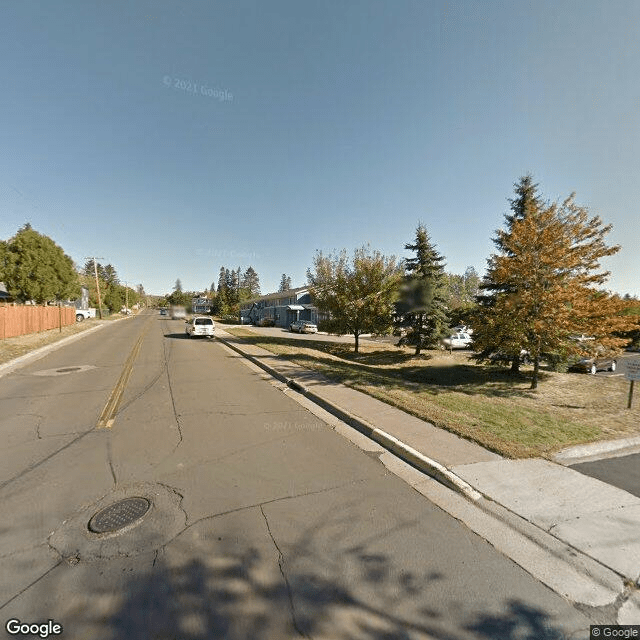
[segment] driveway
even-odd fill
[[[640,497],[640,453],[637,453],[629,455],[604,459],[572,465],[571,468],[584,474],[595,478],[624,490],[636,496]]]
[[[353,335],[333,335],[322,332],[315,334],[301,334],[294,332],[290,332],[287,328],[277,327],[265,327],[249,326],[245,325],[244,327],[259,335],[274,337],[287,337],[296,339],[311,340],[316,340],[325,342],[329,341],[339,343],[354,344],[354,339]],[[360,335],[360,340],[379,343],[381,342],[391,344],[397,343],[397,338],[390,336],[386,336],[375,338],[368,334]],[[223,324],[220,328],[224,328]]]

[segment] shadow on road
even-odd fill
[[[242,535],[212,534],[210,529],[186,532],[159,554],[147,572],[127,581],[119,607],[107,616],[101,604],[110,594],[97,592],[94,584],[87,585],[89,606],[79,614],[86,629],[101,629],[100,638],[107,640],[138,639],[171,640],[271,640],[281,638],[408,640],[563,640],[567,638],[542,610],[514,598],[500,604],[500,613],[477,613],[478,607],[447,594],[451,577],[437,571],[403,570],[382,550],[385,533],[349,548],[334,539],[335,531],[322,533],[323,523],[307,528],[299,538],[287,546],[272,533],[263,510],[254,509],[254,525],[261,523],[260,512],[264,517],[264,544],[243,545]],[[324,522],[330,529],[336,524]]]

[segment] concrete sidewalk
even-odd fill
[[[640,498],[559,464],[541,459],[509,460],[489,451],[476,444],[445,431],[365,394],[329,380],[320,374],[299,366],[217,328],[215,337],[276,377],[414,466],[478,504],[482,497],[499,505],[634,584],[640,584]]]

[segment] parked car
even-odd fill
[[[588,336],[584,334],[579,334],[581,335],[573,335],[569,338],[578,342],[586,342],[595,340],[595,338],[591,336]]]
[[[616,371],[617,363],[614,357],[610,356],[599,356],[597,357],[588,357],[582,358],[568,367],[568,371],[579,372],[594,374],[598,371]]]
[[[473,329],[466,325],[461,325],[453,327],[452,331],[456,333],[466,333],[471,336],[472,334],[473,336]]]
[[[465,332],[457,332],[459,333],[452,334],[447,338],[443,339],[442,341],[445,346],[450,349],[466,349],[471,347],[473,340],[469,334]]]
[[[96,318],[96,308],[89,308],[87,309],[76,309],[76,322],[81,322],[85,320],[91,318]]]
[[[213,319],[209,317],[196,316],[190,320],[185,321],[187,325],[185,329],[186,334],[191,337],[205,336],[209,338],[213,338],[215,325]]]
[[[508,354],[504,352],[496,352],[489,355],[488,358],[491,364],[498,364],[503,365],[510,364],[514,358],[514,354]],[[525,349],[521,349],[519,355],[519,359],[521,364],[531,364],[531,360],[529,351]]]
[[[262,318],[256,322],[256,326],[265,327],[275,326],[275,320],[272,318],[268,317],[264,317]]]
[[[309,321],[302,320],[298,320],[291,323],[289,328],[290,332],[307,333],[317,333],[318,330],[317,325]]]
[[[168,315],[168,310],[165,308],[160,308],[159,313],[164,316]]]

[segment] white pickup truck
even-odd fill
[[[81,322],[88,318],[95,318],[97,309],[93,308],[86,309],[76,309],[76,322]]]

